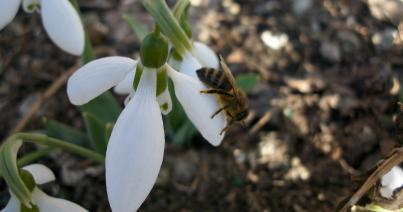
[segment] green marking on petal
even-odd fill
[[[143,70],[143,66],[139,63],[138,63],[136,68],[136,72],[133,83],[133,87],[136,92],[138,85],[140,81]]]
[[[160,106],[163,111],[166,111],[168,108],[168,103],[165,103]]]
[[[158,70],[157,75],[157,88],[156,95],[158,96],[164,92],[166,90],[168,81],[166,68],[164,67],[162,67]]]
[[[32,205],[32,208],[29,208],[22,204],[21,205],[21,212],[40,212],[40,208],[39,210],[38,206],[34,205]]]

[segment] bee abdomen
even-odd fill
[[[204,83],[213,88],[218,89],[226,90],[227,91],[231,89],[231,85],[229,81],[226,77],[224,73],[221,71],[217,71],[216,69],[210,68],[202,68],[196,71],[196,72],[199,79]]]

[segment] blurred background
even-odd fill
[[[340,200],[354,191],[355,185],[350,179],[351,175],[363,173],[371,168],[397,145],[393,120],[398,107],[403,64],[402,55],[403,40],[398,28],[400,21],[403,17],[403,0],[223,0],[191,0],[192,6],[190,13],[194,40],[205,42],[224,57],[235,75],[253,73],[260,75],[260,81],[248,92],[251,113],[246,122],[246,127],[235,125],[230,129],[222,145],[217,148],[211,147],[199,134],[180,144],[173,144],[168,133],[164,161],[157,182],[140,211],[333,211]],[[0,139],[5,139],[13,129],[23,121],[33,104],[38,101],[55,81],[61,80],[62,86],[44,100],[23,128],[28,131],[44,128],[44,118],[59,121],[83,130],[84,126],[79,110],[68,101],[62,77],[77,63],[77,58],[62,52],[49,39],[41,25],[40,16],[27,14],[20,11],[15,20],[0,33]],[[79,4],[97,56],[120,55],[137,58],[140,42],[120,15],[127,13],[151,28],[152,20],[138,0],[80,0]],[[103,167],[88,160],[65,153],[55,152],[51,156],[39,160],[56,171],[58,181],[45,186],[47,192],[79,203],[91,211],[110,211],[106,196]],[[3,180],[0,184],[0,204],[1,208],[7,203],[9,195]],[[21,152],[28,151],[33,148],[28,145]],[[121,103],[125,97],[118,96]]]

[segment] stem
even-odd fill
[[[55,150],[55,148],[49,147],[47,148],[41,149],[34,152],[28,154],[19,159],[17,163],[18,167],[22,167],[26,165],[31,163],[31,162],[36,160],[47,155],[54,150]]]
[[[187,51],[192,51],[192,44],[190,40],[169,9],[165,1],[163,0],[144,0],[143,3],[144,6],[154,19],[161,29],[161,30],[169,39],[179,54],[183,55]]]
[[[10,141],[17,140],[25,140],[23,141],[39,144],[46,145],[50,147],[60,148],[69,152],[77,154],[81,156],[89,158],[102,164],[104,163],[105,159],[103,155],[82,147],[59,139],[53,138],[47,136],[42,134],[26,133],[17,133],[10,137]]]
[[[85,64],[91,61],[95,58],[92,45],[88,32],[85,27],[83,26],[85,34],[85,43],[84,50],[81,56],[81,60],[82,64]],[[75,8],[83,24],[84,25],[82,16],[81,12],[79,8],[79,4],[78,4],[77,0],[70,0],[71,3]]]

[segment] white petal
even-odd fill
[[[38,10],[40,7],[38,9],[38,6],[40,6],[40,0],[23,0],[22,2],[22,6],[25,12],[30,13],[32,13]]]
[[[124,79],[124,80],[120,82],[117,86],[114,87],[114,92],[118,94],[129,94],[134,90],[133,87],[133,83],[136,71],[136,68],[134,68],[134,70],[128,73]]]
[[[41,185],[55,180],[55,176],[53,172],[47,167],[41,164],[33,164],[23,167],[23,169],[31,173],[36,183],[37,184]]]
[[[2,0],[0,8],[0,30],[2,29],[12,21],[17,13],[21,0]]]
[[[216,100],[214,95],[208,95],[199,93],[201,90],[205,90],[207,88],[200,81],[178,72],[174,70],[170,66],[167,69],[169,75],[173,81],[175,89],[175,93],[186,113],[189,118],[205,139],[215,146],[218,146],[221,142],[225,134],[220,135],[221,130],[224,128],[226,123],[224,115],[221,113],[211,119],[211,115],[219,109],[219,105]]]
[[[198,79],[196,72],[198,69],[202,68],[202,66],[192,54],[188,52],[187,51],[184,55],[182,63],[180,68],[180,72],[192,77],[195,79]]]
[[[209,47],[205,44],[200,42],[194,42],[193,45],[193,52],[195,56],[203,67],[206,67],[218,69],[219,67],[219,61],[217,56],[215,52]]]
[[[17,198],[11,193],[11,196],[8,203],[7,203],[6,207],[1,210],[0,212],[16,212],[20,211],[21,204]]]
[[[84,49],[85,37],[83,26],[80,18],[77,12],[71,3],[67,0],[41,0],[41,14],[44,27],[50,37],[54,43],[62,49],[71,54],[76,55],[81,55]]]
[[[70,201],[58,198],[51,197],[44,193],[44,192],[37,188],[35,188],[32,193],[32,198],[33,200],[40,210],[40,212],[86,212],[87,210],[78,205],[77,204]]]
[[[398,188],[403,186],[403,171],[400,167],[396,166],[395,166],[387,173],[381,178],[381,186],[380,190],[379,190],[382,196],[387,198],[391,198],[393,194],[393,191]]]
[[[168,87],[167,85],[167,87],[157,98],[158,103],[159,103],[162,114],[166,115],[170,113],[172,109],[172,102]]]
[[[108,146],[106,156],[106,183],[108,196],[112,211],[123,212],[132,212],[137,210],[146,198],[153,186],[157,178],[162,163],[164,147],[164,136],[161,112],[155,96],[156,88],[156,70],[151,71],[146,68],[143,71],[142,77],[135,95],[120,115],[112,132]]]
[[[107,57],[95,60],[87,64],[82,67],[72,75],[68,81],[67,86],[67,93],[70,100],[73,104],[77,105],[81,105],[86,103],[122,81],[130,71],[134,70],[136,66],[136,61],[129,58],[123,57],[113,56],[111,57]]]

